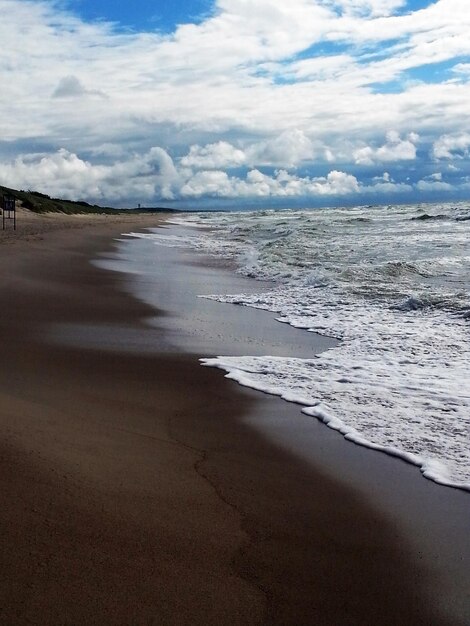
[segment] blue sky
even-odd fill
[[[116,206],[161,205],[193,207],[216,206],[302,206],[468,199],[470,192],[470,21],[467,0],[289,0],[189,0],[177,2],[166,0],[0,0],[1,73],[8,88],[0,91],[0,184]]]
[[[166,33],[174,32],[179,24],[199,22],[211,12],[214,5],[210,0],[75,0],[69,0],[65,5],[85,21],[92,21],[97,20],[113,22],[117,30],[148,31],[159,30]]]

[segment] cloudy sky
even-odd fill
[[[200,208],[204,206],[305,206],[470,198],[470,0],[141,0],[0,0],[0,184],[116,206],[170,205]]]

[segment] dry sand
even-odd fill
[[[429,595],[430,585],[426,572],[408,553],[405,543],[388,520],[358,495],[269,443],[238,418],[252,410],[256,395],[244,393],[214,370],[200,367],[195,354],[135,354],[49,343],[49,324],[97,323],[143,329],[142,318],[155,313],[123,291],[121,275],[92,267],[88,260],[111,245],[111,238],[128,229],[155,225],[155,217],[25,217],[19,218],[17,235],[8,232],[0,249],[0,289],[2,308],[0,319],[0,474],[2,501],[0,512],[0,624],[59,624],[252,625],[432,625],[452,623],[439,615]]]

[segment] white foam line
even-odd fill
[[[396,457],[419,468],[424,477],[438,484],[470,492],[470,483],[456,483],[451,481],[443,476],[446,470],[442,464],[434,460],[428,460],[418,455],[403,451],[395,447],[376,444],[364,438],[353,428],[348,426],[338,418],[329,414],[326,410],[322,408],[320,403],[312,405],[311,400],[295,394],[283,392],[281,388],[259,383],[249,378],[247,371],[228,366],[224,361],[224,357],[199,359],[202,365],[226,371],[225,378],[233,380],[246,387],[272,395],[280,397],[285,400],[304,406],[302,413],[318,419],[330,428],[337,431],[343,435],[345,439],[363,447],[382,452],[390,456]],[[274,359],[277,357],[268,357]]]

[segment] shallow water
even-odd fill
[[[223,355],[202,361],[207,365],[220,367],[241,384],[305,405],[304,412],[318,418],[358,443],[396,455],[420,466],[424,476],[438,482],[470,490],[470,386],[470,349],[469,345],[470,275],[469,205],[427,205],[191,214],[172,220],[187,227],[184,231],[160,230],[140,236],[158,245],[187,247],[230,260],[242,275],[270,281],[270,287],[236,294],[216,293],[203,297],[273,311],[280,321],[302,329],[342,339],[338,345],[310,359],[267,355]]]

